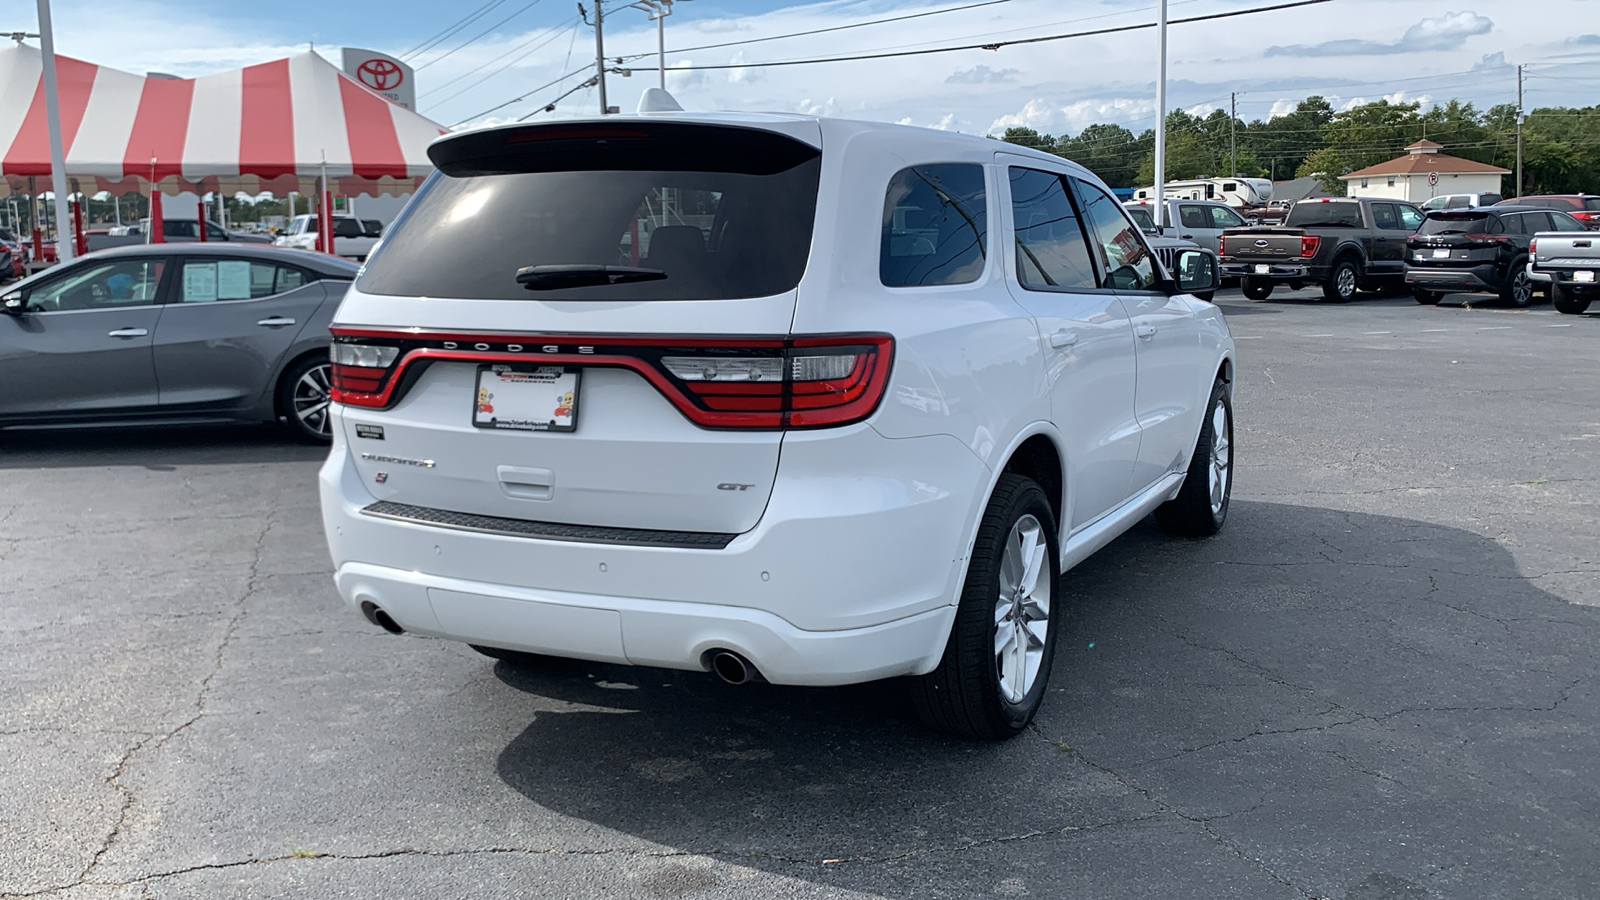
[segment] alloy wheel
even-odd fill
[[[1018,518],[1007,537],[999,574],[999,589],[994,612],[995,629],[994,652],[1001,694],[1009,703],[1020,703],[1034,685],[1044,658],[1051,605],[1051,578],[1047,568],[1048,542],[1039,519],[1029,513]]]
[[[1228,408],[1224,403],[1217,402],[1212,411],[1212,444],[1210,454],[1209,479],[1209,492],[1211,511],[1214,516],[1220,513],[1227,499],[1229,482],[1231,475],[1231,433]]]
[[[1532,281],[1524,269],[1517,272],[1514,278],[1512,287],[1513,301],[1516,306],[1524,307],[1531,304],[1534,290]]]
[[[1356,274],[1353,268],[1345,266],[1338,272],[1336,285],[1339,295],[1346,298],[1353,297],[1356,291]]]
[[[307,431],[322,436],[330,435],[329,407],[331,399],[330,365],[324,363],[307,370],[295,384],[292,396],[293,411],[298,421]]]

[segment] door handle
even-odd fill
[[[278,316],[273,316],[258,321],[258,326],[271,327],[282,327],[297,324],[294,318]]]
[[[147,336],[150,332],[144,328],[122,328],[108,332],[108,336],[120,338],[126,338]]]
[[[1181,234],[1180,237],[1184,239],[1190,239],[1194,238],[1192,234]]]
[[[1148,340],[1154,336],[1157,332],[1157,328],[1152,325],[1140,325],[1135,327],[1135,333],[1137,337]]]
[[[1055,349],[1063,349],[1072,346],[1078,341],[1078,334],[1062,329],[1052,334],[1049,339],[1050,346]]]

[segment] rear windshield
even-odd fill
[[[1428,215],[1419,228],[1417,233],[1423,235],[1486,233],[1491,230],[1493,216],[1486,213],[1471,214],[1467,213],[1451,213],[1447,215]]]
[[[1364,226],[1359,203],[1350,201],[1336,201],[1334,202],[1321,202],[1299,203],[1292,207],[1285,223],[1286,227],[1305,226],[1343,227],[1359,228]]]
[[[789,137],[751,128],[631,122],[587,125],[554,125],[473,134],[437,145],[429,150],[439,168],[394,223],[358,280],[357,288],[370,294],[459,298],[614,301],[734,299],[768,296],[796,289],[809,255],[818,191],[820,151]],[[610,282],[548,288],[551,281],[519,283],[519,270],[537,266],[624,267]]]
[[[1139,228],[1145,231],[1154,231],[1156,227],[1153,215],[1149,209],[1143,206],[1125,207],[1128,214]]]

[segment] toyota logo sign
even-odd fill
[[[398,87],[404,81],[404,74],[400,67],[391,61],[383,59],[370,59],[360,64],[357,70],[358,76],[363,83],[374,90],[389,91]]]

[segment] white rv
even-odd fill
[[[1273,197],[1273,184],[1271,180],[1259,178],[1202,178],[1165,183],[1164,192],[1168,199],[1207,200],[1223,202],[1236,209],[1251,209],[1265,206]],[[1134,191],[1134,199],[1139,200],[1155,199],[1154,187],[1143,187]]]

